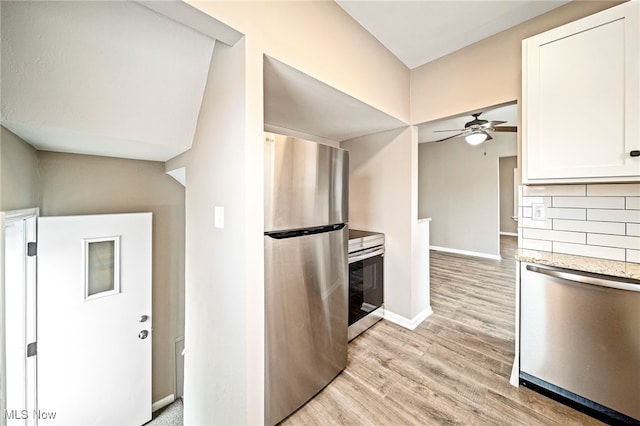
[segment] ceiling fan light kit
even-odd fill
[[[478,145],[486,141],[493,139],[488,132],[497,131],[516,132],[517,128],[514,126],[507,126],[495,127],[506,122],[507,121],[490,121],[478,118],[482,113],[471,114],[474,119],[466,123],[464,129],[444,130],[436,130],[433,132],[446,132],[459,131],[460,133],[435,141],[436,142],[440,142],[466,134],[465,141],[471,145]]]
[[[486,132],[482,131],[473,131],[472,133],[468,134],[465,138],[466,142],[473,146],[478,145],[482,143],[487,140],[489,135]]]

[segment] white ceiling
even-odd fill
[[[215,40],[133,2],[68,2],[2,1],[2,46],[1,114],[2,124],[40,150],[46,150],[164,161],[188,149],[192,143]]]
[[[463,115],[437,120],[419,125],[418,128],[418,137],[419,143],[432,142],[458,134],[460,129],[464,129],[465,123],[473,120],[472,113],[482,113],[479,118],[491,121],[506,121],[499,126],[517,126],[517,119],[518,111],[517,104],[516,103],[491,107],[476,111],[472,111]],[[433,132],[436,130],[453,130],[446,132]],[[453,138],[449,140],[454,140],[459,138]],[[460,138],[465,136],[463,134]]]
[[[463,0],[371,1],[335,0],[338,4],[408,67],[412,69],[547,12],[568,2],[567,0]]]

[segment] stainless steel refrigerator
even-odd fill
[[[348,152],[340,149],[286,136],[265,133],[265,230],[264,234],[265,254],[265,338],[266,350],[265,371],[265,424],[270,425],[278,423],[310,399],[345,368],[347,359],[348,227]]]

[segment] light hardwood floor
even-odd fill
[[[583,414],[525,388],[513,388],[509,383],[514,346],[515,237],[502,237],[502,261],[497,261],[431,251],[431,303],[434,313],[415,330],[410,331],[383,320],[350,343],[347,368],[319,394],[284,421],[282,425],[428,425],[451,424],[476,425],[596,425],[601,423]]]

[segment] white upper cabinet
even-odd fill
[[[640,181],[640,32],[640,1],[628,2],[535,36],[523,41],[523,100],[522,105],[523,183],[533,184],[538,183],[630,181]]]

